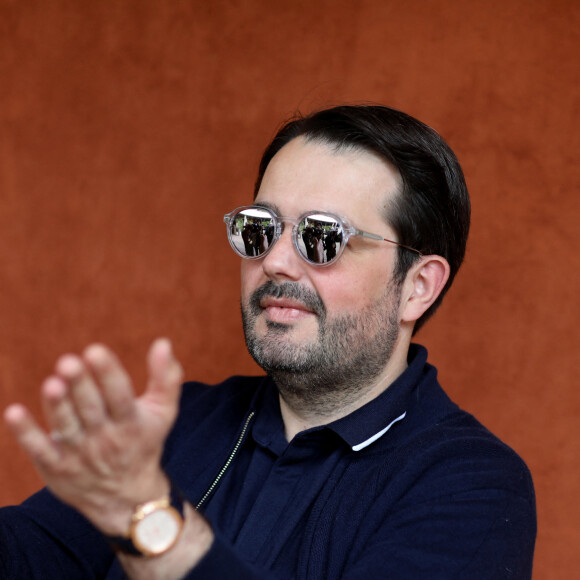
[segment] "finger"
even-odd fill
[[[35,464],[42,470],[56,464],[60,458],[60,454],[57,448],[46,434],[38,425],[24,406],[15,404],[8,407],[5,411],[4,418],[7,425],[20,445],[27,453]]]
[[[176,408],[179,397],[183,375],[182,367],[175,357],[173,352],[171,343],[168,339],[160,338],[153,343],[148,354],[148,364],[150,376],[146,392],[146,396],[150,402],[164,406],[170,405]]]
[[[48,426],[56,434],[55,441],[58,437],[58,443],[77,444],[83,436],[83,432],[81,423],[67,389],[67,385],[61,377],[54,376],[46,379],[42,386],[42,401],[44,412]]]
[[[88,347],[83,354],[83,360],[96,379],[101,388],[102,397],[111,418],[116,421],[129,417],[135,412],[135,397],[131,381],[128,375],[118,359],[110,349],[101,344],[95,344]]]
[[[68,383],[71,398],[75,408],[82,427],[88,431],[92,430],[102,425],[106,418],[106,407],[102,395],[91,374],[81,359],[78,357],[70,355],[66,355],[57,362],[56,369],[57,373],[61,377]]]

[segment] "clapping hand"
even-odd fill
[[[126,532],[134,505],[163,496],[169,490],[169,483],[160,466],[160,461],[164,442],[177,414],[182,372],[167,339],[159,339],[151,346],[148,356],[149,379],[144,395],[136,397],[129,377],[117,358],[108,348],[97,344],[89,346],[81,356],[65,355],[57,361],[54,374],[46,379],[42,386],[41,395],[47,430],[43,429],[23,405],[12,404],[5,412],[5,420],[20,444],[28,454],[48,486],[56,496],[82,513],[105,534],[117,535]]]

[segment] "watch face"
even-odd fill
[[[168,507],[166,508],[158,509],[148,514],[136,523],[133,529],[132,536],[133,542],[139,551],[150,556],[159,555],[170,549],[178,539],[182,525],[182,518],[174,508]]]

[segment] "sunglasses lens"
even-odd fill
[[[305,259],[314,264],[327,264],[332,262],[340,256],[342,252],[343,237],[343,228],[341,223],[337,219],[332,216],[324,214],[311,214],[304,217],[298,225],[298,229],[296,233],[296,241],[300,252]]]
[[[275,230],[275,218],[269,210],[255,207],[241,210],[232,217],[229,226],[229,237],[231,245],[238,254],[243,257],[252,258],[259,257],[267,251],[272,242]]]

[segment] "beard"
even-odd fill
[[[359,394],[372,387],[374,381],[384,370],[391,356],[399,334],[398,310],[402,286],[393,282],[381,298],[357,312],[329,317],[324,304],[316,292],[297,283],[287,282],[280,284],[268,281],[254,292],[247,304],[242,304],[242,316],[246,345],[252,357],[274,379],[282,397],[321,414],[332,412],[355,400]],[[278,323],[266,321],[266,334],[259,337],[256,331],[257,318],[263,311],[259,302],[268,296],[298,300],[318,316],[318,335],[311,340],[298,343],[286,338],[292,331],[292,324]]]

